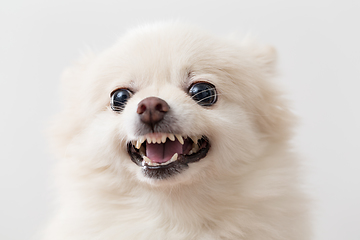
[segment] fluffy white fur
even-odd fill
[[[274,81],[276,54],[273,48],[260,45],[249,39],[241,42],[231,39],[218,38],[193,27],[176,23],[169,23],[142,27],[130,32],[111,48],[97,56],[90,54],[64,74],[63,81],[65,98],[63,112],[57,116],[52,132],[55,148],[60,159],[57,174],[57,182],[59,186],[59,207],[56,215],[45,232],[45,240],[80,240],[161,239],[181,240],[188,239],[211,240],[222,239],[259,240],[310,240],[310,231],[306,198],[300,189],[298,159],[291,151],[289,144],[293,122],[293,116]],[[150,96],[160,97],[169,104],[178,129],[182,135],[207,135],[212,146],[207,156],[198,162],[189,164],[189,169],[168,179],[162,180],[149,179],[142,174],[141,168],[132,162],[126,150],[126,143],[137,138],[136,128],[139,121],[136,111],[139,101]],[[204,80],[215,85],[218,93],[218,101],[211,107],[200,107],[186,92],[192,82]],[[122,113],[115,113],[109,106],[109,93],[120,87],[131,88],[134,92]]]

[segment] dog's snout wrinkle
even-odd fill
[[[142,122],[152,127],[163,119],[165,114],[168,112],[170,108],[166,101],[160,98],[156,97],[150,97],[143,99],[138,105],[137,112],[139,115]]]

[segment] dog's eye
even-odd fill
[[[132,93],[127,89],[117,89],[111,93],[111,101],[110,103],[112,110],[117,111],[122,111],[128,99],[131,97]]]
[[[208,106],[212,105],[216,102],[217,98],[217,96],[215,86],[209,83],[203,82],[199,82],[192,85],[189,90],[189,94],[199,105],[204,106]]]

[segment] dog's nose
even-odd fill
[[[138,105],[137,112],[140,116],[141,121],[148,125],[152,126],[161,121],[166,113],[168,112],[170,108],[168,104],[163,100],[157,97],[150,97],[143,99]]]

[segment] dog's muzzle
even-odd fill
[[[149,178],[164,179],[179,173],[188,168],[190,163],[197,162],[206,156],[210,148],[210,144],[208,138],[205,136],[182,136],[181,134],[173,133],[156,132],[154,129],[156,125],[160,125],[164,117],[170,109],[169,105],[163,100],[156,97],[149,97],[142,100],[138,105],[137,112],[142,123],[148,126],[150,132],[128,143],[127,150],[133,162],[143,168],[144,175]]]

